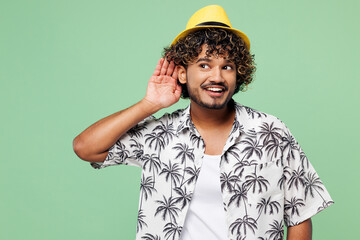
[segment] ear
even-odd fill
[[[184,66],[180,65],[178,65],[178,79],[181,84],[186,84],[187,81],[186,76],[186,70]]]

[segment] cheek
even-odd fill
[[[236,75],[237,74],[229,74],[228,78],[229,80],[229,85],[233,88],[235,88],[237,84]]]
[[[235,77],[235,80],[233,82],[233,87],[235,88],[237,85],[237,79]]]
[[[196,71],[194,71],[191,76],[192,76],[193,81],[200,81],[207,78],[209,75],[210,77],[210,74],[206,72]]]
[[[201,85],[206,80],[208,76],[207,75],[209,74],[199,72],[195,72],[193,73],[189,72],[189,74],[187,76],[187,84],[191,86],[192,87],[197,87]]]

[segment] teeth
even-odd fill
[[[207,88],[207,90],[218,92],[224,91],[220,88]]]

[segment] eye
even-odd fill
[[[204,69],[206,69],[210,67],[206,64],[200,64],[200,67]]]
[[[227,66],[224,66],[224,69],[228,70],[232,70],[233,68],[233,67],[229,65],[225,65]]]

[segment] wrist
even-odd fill
[[[145,98],[144,98],[139,102],[139,106],[140,104],[142,110],[150,116],[151,115],[162,109],[163,108],[158,105],[153,103]]]

